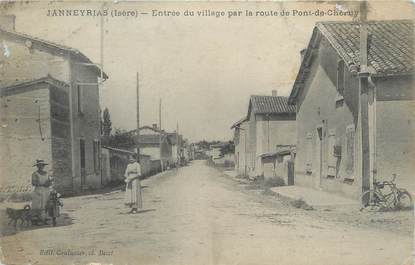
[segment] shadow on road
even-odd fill
[[[7,215],[2,215],[2,217],[4,216],[7,218],[1,218],[2,220],[0,226],[0,237],[3,237],[18,234],[16,233],[27,231],[42,229],[47,229],[59,227],[68,226],[73,224],[73,220],[68,214],[64,213],[62,213],[57,219],[57,223],[55,227],[52,225],[52,221],[50,219],[47,225],[29,225],[25,224],[21,225],[19,221],[16,227],[12,224],[13,225],[8,225],[8,222]]]
[[[132,214],[130,215],[140,214],[148,212],[152,212],[157,210],[155,209],[142,209],[144,210],[140,210],[135,213],[123,212],[119,214],[125,215],[129,215]]]

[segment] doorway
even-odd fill
[[[85,185],[86,179],[86,170],[85,151],[85,141],[84,139],[80,139],[80,169],[81,181],[81,185]]]

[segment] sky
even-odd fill
[[[307,46],[316,21],[353,20],[352,16],[299,16],[300,11],[304,14],[318,10],[327,11],[336,9],[336,2],[174,2],[114,1],[105,3],[104,8],[121,11],[138,11],[138,17],[105,17],[103,42],[104,70],[109,76],[100,93],[101,108],[109,108],[114,128],[129,130],[136,128],[136,72],[140,74],[140,125],[150,125],[158,122],[159,99],[162,98],[162,128],[168,131],[175,131],[178,123],[180,133],[192,141],[203,140],[230,140],[232,136],[231,125],[246,115],[250,95],[271,95],[272,90],[277,90],[279,95],[288,97],[300,64],[300,50]],[[16,16],[16,31],[76,48],[96,63],[100,62],[101,17],[85,16],[47,16],[48,10],[63,9],[68,10],[81,9],[100,10],[103,2],[46,1],[42,2],[17,3],[2,11]],[[410,2],[387,1],[370,1],[368,19],[414,19],[414,9]],[[153,10],[180,12],[181,16],[153,16]],[[225,12],[223,17],[207,16],[197,16],[197,11]],[[355,3],[337,3],[337,10],[356,10]],[[228,11],[242,11],[241,16],[228,18]],[[195,16],[183,16],[186,10],[195,11]],[[289,16],[277,16],[282,10],[289,11]],[[246,10],[251,11],[254,16],[246,16]],[[275,16],[262,16],[268,12]]]

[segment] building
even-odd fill
[[[172,132],[174,133],[166,133],[166,136],[171,144],[172,150],[171,154],[171,158],[169,159],[169,163],[171,166],[175,166],[180,160],[184,155],[184,151],[183,147],[184,141],[182,135],[181,135],[176,132]]]
[[[103,185],[116,185],[124,182],[125,176],[125,171],[129,162],[129,158],[136,153],[130,151],[111,147],[102,146],[102,167]],[[142,178],[150,176],[152,172],[151,169],[151,161],[150,156],[142,154],[141,153],[139,158],[140,162]]]
[[[0,112],[3,125],[0,130],[2,149],[0,168],[3,176],[1,185],[3,189],[12,192],[31,188],[31,175],[34,170],[33,164],[36,159],[43,159],[48,162],[55,178],[55,184],[58,191],[64,194],[72,194],[88,188],[97,188],[101,186],[100,139],[100,123],[99,84],[107,78],[106,74],[81,52],[75,49],[15,32],[14,27],[14,17],[1,18],[2,22],[0,29],[0,80],[1,102]]]
[[[234,139],[233,139],[235,146],[235,153],[234,157],[235,161],[235,170],[237,173],[237,175],[244,176],[248,175],[247,174],[247,162],[246,158],[247,150],[247,140],[248,126],[247,119],[248,118],[244,117],[234,124],[232,125],[231,129],[234,129]]]
[[[302,52],[303,58],[288,103],[297,105],[297,154],[295,164],[295,184],[339,193],[352,198],[359,198],[362,191],[370,187],[370,179],[362,179],[362,136],[359,94],[359,78],[358,73],[360,65],[359,52],[359,24],[354,22],[321,22],[316,24],[307,48]],[[368,58],[370,74],[368,94],[369,100],[369,119],[365,124],[370,141],[371,179],[381,180],[390,180],[393,173],[398,173],[397,184],[414,192],[414,187],[415,155],[413,145],[414,102],[413,88],[414,56],[413,21],[397,20],[395,21],[374,21],[368,23],[369,41]]]
[[[223,143],[220,143],[216,144],[211,144],[210,147],[209,151],[209,155],[212,160],[213,161],[220,158],[221,156],[221,150],[224,145]]]
[[[234,158],[233,142],[224,142],[220,143],[212,144],[210,145],[209,156],[210,160],[213,164],[217,166],[228,167],[234,167],[235,157]]]
[[[263,154],[261,156],[261,160],[263,168],[263,175],[265,180],[272,179],[278,179],[282,181],[278,185],[294,185],[294,172],[295,150],[295,146],[291,145],[284,145],[280,146],[277,146],[277,151]]]
[[[173,157],[172,155],[173,151],[171,139],[165,131],[159,130],[156,124],[151,125],[153,126],[146,126],[140,127],[140,134],[138,142],[140,147],[140,154],[142,154],[150,156],[154,167],[157,163],[160,164],[158,167],[162,167],[160,163],[162,163],[164,169],[168,168],[173,162]],[[132,131],[135,137],[137,137],[136,130]],[[129,148],[136,151],[136,146],[134,146]]]
[[[274,90],[272,96],[251,96],[249,102],[247,116],[232,127],[237,131],[238,143],[236,150],[235,159],[237,159],[237,166],[239,170],[243,170],[250,177],[256,177],[264,174],[261,160],[261,155],[267,153],[276,151],[276,145],[291,145],[296,143],[296,125],[295,106],[288,105],[288,97],[277,96],[277,91]]]

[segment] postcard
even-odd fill
[[[414,215],[413,211],[415,159],[414,42],[414,3],[410,1],[76,1],[69,0],[31,1],[0,1],[0,262],[7,265],[152,265],[408,265],[414,263]]]

